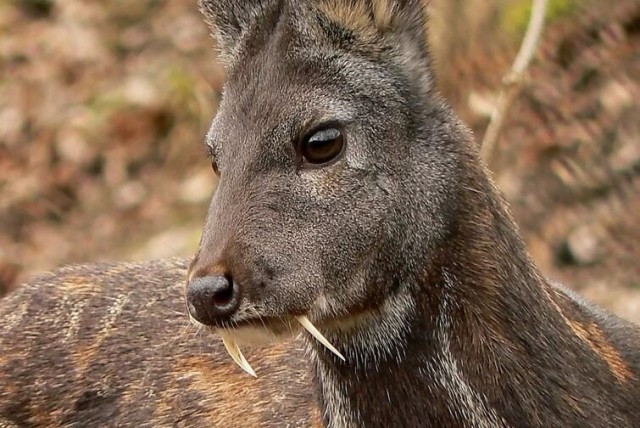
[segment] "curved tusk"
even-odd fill
[[[220,334],[224,345],[229,354],[236,363],[241,368],[250,375],[254,377],[258,377],[255,372],[246,359],[242,353],[236,342],[229,336],[225,334]]]
[[[297,319],[304,329],[308,332],[314,337],[328,349],[342,360],[346,361],[344,356],[332,345],[329,342],[317,329],[310,321],[306,316],[299,316],[295,319]]]

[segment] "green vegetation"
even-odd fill
[[[528,24],[531,12],[532,4],[532,0],[510,0],[501,13],[500,22],[501,27],[510,34],[514,36],[522,36],[526,29]],[[577,11],[581,5],[587,0],[549,0],[547,14],[547,20],[550,22],[567,16]]]

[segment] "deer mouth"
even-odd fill
[[[344,356],[334,347],[305,315],[288,318],[259,318],[240,321],[228,326],[215,327],[215,332],[220,336],[227,351],[236,364],[251,376],[257,377],[256,373],[242,353],[239,344],[263,345],[288,336],[293,336],[299,333],[304,329],[330,351],[343,361],[345,361]]]

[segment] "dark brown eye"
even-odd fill
[[[216,159],[214,148],[211,145],[207,144],[206,147],[207,153],[211,163],[211,167],[215,175],[219,176],[220,175],[218,166],[215,159]]]
[[[301,146],[301,153],[304,161],[310,164],[316,165],[320,165],[328,163],[342,153],[344,145],[344,139],[341,131],[335,128],[328,128],[317,131],[305,140],[303,142]]]

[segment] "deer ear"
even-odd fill
[[[327,18],[339,26],[348,30],[351,34],[355,35],[357,40],[375,48],[381,39],[391,38],[402,54],[408,55],[415,59],[429,60],[429,44],[427,38],[427,12],[430,1],[426,0],[317,0],[320,12]]]
[[[334,23],[348,30],[362,46],[371,48],[372,53],[379,49],[381,41],[388,40],[392,41],[393,50],[403,58],[402,62],[420,87],[429,91],[432,87],[430,67],[430,56],[427,32],[429,0],[317,0],[320,12]]]
[[[239,43],[247,32],[258,23],[260,18],[264,16],[268,7],[274,3],[273,0],[200,0],[200,8],[212,30],[212,34],[217,44],[217,46],[223,58],[231,58],[235,56]]]
[[[426,49],[427,45],[426,29],[427,23],[427,8],[430,0],[318,0],[319,8],[329,19],[360,36],[360,40],[370,40],[380,35],[401,34],[407,34],[413,40]]]
[[[398,25],[395,31],[405,31],[410,34],[413,39],[424,51],[428,56],[428,37],[427,33],[428,23],[428,11],[430,0],[396,0],[398,11],[398,16],[396,21]],[[375,2],[381,0],[372,0]],[[385,0],[392,2],[392,0]]]

